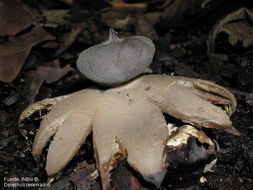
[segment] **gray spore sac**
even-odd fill
[[[107,41],[93,46],[87,49],[82,52],[77,60],[77,67],[80,72],[86,77],[91,80],[97,83],[107,86],[113,86],[118,85],[134,78],[145,71],[151,63],[155,52],[155,47],[153,43],[149,38],[142,36],[134,36],[121,39],[116,36],[116,35],[112,28],[110,31],[109,38]]]

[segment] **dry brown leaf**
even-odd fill
[[[113,0],[108,2],[113,6],[111,7],[120,8],[128,8],[140,10],[145,10],[147,8],[147,4],[145,3],[126,3],[122,0]]]
[[[38,68],[38,72],[42,73],[46,72],[47,74],[45,76],[45,82],[48,84],[50,84],[57,81],[67,74],[68,72],[72,70],[72,67],[70,65],[66,65],[64,68],[60,68],[44,67],[40,67]]]
[[[36,62],[37,58],[37,56],[32,54],[32,55],[29,56],[26,61],[26,64],[24,65],[24,69],[28,69],[32,67]]]
[[[29,104],[33,103],[34,99],[38,92],[40,88],[44,81],[48,84],[55,82],[61,78],[68,73],[68,72],[73,69],[69,66],[71,65],[67,65],[63,68],[56,68],[48,66],[42,66],[38,67],[35,71],[31,71],[27,73],[27,75],[25,79],[25,85],[23,93],[23,96],[27,98],[26,99],[27,104]]]
[[[229,41],[231,45],[235,45],[238,41],[241,41],[244,48],[245,47],[249,47],[253,42],[253,27],[245,20],[238,23],[232,23],[224,27],[223,31],[229,34]]]
[[[59,55],[69,48],[73,43],[81,34],[87,26],[87,24],[86,23],[83,23],[79,24],[73,24],[72,26],[72,30],[68,33],[63,36],[63,40],[61,42],[59,46],[59,49],[56,51],[55,56],[58,56]]]
[[[73,4],[73,0],[58,0],[66,4],[71,5]]]
[[[44,10],[43,12],[43,16],[45,20],[45,24],[44,22],[43,26],[55,28],[61,25],[65,25],[69,24],[69,25],[71,24],[69,20],[70,16],[69,14],[69,10],[67,9],[61,9],[59,10]]]
[[[128,26],[134,23],[137,23],[137,25],[140,25],[144,23],[145,26],[150,24],[152,28],[152,26],[146,18],[141,18],[137,15],[141,14],[144,17],[142,14],[148,5],[145,3],[138,3],[130,4],[126,3],[122,0],[114,0],[110,2],[109,2],[112,6],[112,7],[102,14],[102,21],[110,27],[112,28],[119,29],[124,29]],[[148,28],[146,26],[144,30]],[[140,22],[138,19],[141,19]],[[139,32],[142,33],[143,31]]]
[[[8,41],[0,44],[0,81],[6,82],[10,82],[14,80],[21,69],[26,59],[29,54],[32,47],[44,41],[50,40],[54,40],[55,38],[43,29],[40,27],[35,27],[33,30],[20,36],[11,37],[10,36]]]
[[[248,47],[253,44],[253,28],[250,22],[252,22],[253,20],[253,12],[245,8],[242,8],[229,14],[224,18],[219,21],[214,27],[214,29],[210,32],[207,44],[208,46],[208,52],[212,54],[215,50],[215,40],[218,35],[222,32],[223,32],[227,33],[229,37],[228,38],[229,42],[231,45],[235,45],[238,41],[242,42],[242,46],[244,47]]]
[[[139,179],[133,173],[127,163],[127,161],[119,156],[119,157],[116,161],[115,159],[114,167],[111,178],[112,190],[122,189],[141,190],[148,190],[148,188],[143,187]]]
[[[155,29],[147,19],[142,13],[137,13],[135,16],[135,31],[137,35],[145,36],[153,40],[158,40],[159,38],[159,37]]]
[[[102,14],[102,21],[110,27],[116,29],[123,29],[127,27],[128,25],[133,24],[133,17],[132,12],[130,12],[126,9],[119,9],[113,8],[109,10],[109,11]]]
[[[22,30],[29,27],[32,23],[35,17],[33,13],[26,5],[22,3],[18,0],[4,0],[0,2],[0,36],[9,35],[14,35],[21,31]]]
[[[165,19],[167,24],[168,22],[170,26],[176,26],[184,24],[183,19],[184,21],[184,16],[188,14],[192,14],[200,11],[201,7],[201,5],[203,2],[203,0],[186,0],[188,1],[182,0],[176,0],[178,1],[173,1],[173,3],[171,5],[167,7],[161,16],[161,17],[164,21]]]
[[[196,72],[192,69],[193,68],[181,62],[178,62],[175,66],[175,72],[178,76],[182,76],[196,78],[203,78],[203,75],[200,74]]]
[[[160,18],[162,13],[160,12],[149,12],[151,13],[146,13],[144,14],[147,19],[151,24],[153,26],[159,22],[160,22]]]
[[[89,164],[85,161],[81,163],[74,172],[70,176],[70,181],[72,181],[76,186],[78,190],[101,190],[100,185],[98,181],[95,180],[97,179],[92,178],[92,175],[96,169],[95,164]]]
[[[206,1],[200,0],[177,0],[175,1],[174,1],[166,8],[161,16],[164,22],[166,28],[173,27],[179,27],[183,26],[188,25],[202,17],[205,14],[209,12],[215,8],[224,1],[222,0],[218,0],[220,1],[214,0],[204,0]]]

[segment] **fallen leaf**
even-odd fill
[[[147,188],[144,188],[140,182],[140,180],[134,175],[133,171],[127,163],[126,159],[119,156],[119,157],[116,161],[115,159],[114,167],[111,177],[112,190],[122,189],[141,190],[147,190]],[[152,189],[152,187],[149,188]]]
[[[86,23],[83,23],[79,24],[73,24],[72,26],[72,30],[68,33],[63,36],[63,38],[60,43],[59,48],[56,52],[55,55],[56,56],[60,55],[62,53],[70,47],[73,43],[82,33],[87,26],[87,24]]]
[[[188,1],[182,0],[176,0],[171,3],[164,11],[161,16],[162,19],[164,23],[164,27],[168,28],[173,27],[180,27],[191,24],[192,23],[203,17],[204,14],[206,14],[215,8],[223,2],[223,0],[218,0],[220,1],[214,0],[204,0],[206,1],[200,0],[186,0]]]
[[[151,13],[146,13],[144,14],[147,19],[151,24],[153,26],[159,22],[160,22],[160,18],[162,13],[160,12],[149,12]]]
[[[178,62],[175,66],[175,73],[180,76],[190,77],[195,78],[204,78],[204,76],[196,72],[189,66],[181,62]]]
[[[128,11],[128,9],[117,9],[113,8],[108,11],[102,14],[102,21],[110,27],[116,29],[123,29],[127,28],[128,25],[133,24],[133,13],[132,11]]]
[[[72,5],[73,4],[73,0],[58,0],[68,5]]]
[[[126,3],[122,0],[114,0],[110,2],[109,2],[112,6],[113,7],[105,11],[102,15],[102,21],[110,27],[116,29],[125,29],[129,26],[133,24],[134,24],[135,30],[137,34],[149,37],[154,40],[158,40],[158,34],[157,36],[156,32],[151,23],[157,23],[159,20],[161,13],[147,14],[148,18],[148,20],[144,15],[143,13],[148,5],[145,3]]]
[[[69,178],[67,177],[63,177],[61,178],[55,182],[53,183],[49,181],[48,184],[50,184],[50,187],[48,187],[45,189],[52,190],[63,190],[72,189],[73,187],[73,185],[69,182]]]
[[[25,96],[26,100],[26,103],[27,105],[32,104],[40,88],[44,81],[48,84],[55,82],[61,78],[73,69],[69,66],[71,65],[67,65],[63,68],[56,68],[48,66],[42,66],[38,67],[35,71],[31,71],[27,73],[25,80],[25,85],[23,93],[22,93],[24,98]]]
[[[35,17],[35,16],[31,10],[23,3],[18,0],[4,0],[0,2],[0,36],[9,35],[14,35],[23,30],[29,27],[32,23]]]
[[[78,166],[75,172],[70,175],[70,181],[71,181],[76,185],[77,189],[78,190],[101,190],[100,185],[96,179],[91,177],[93,176],[92,175],[96,169],[95,164],[89,164],[85,161]]]
[[[253,22],[253,12],[245,8],[241,8],[241,9],[235,11],[229,14],[224,18],[219,21],[214,27],[210,33],[209,36],[207,43],[208,49],[209,54],[212,54],[215,50],[215,40],[220,33],[224,32],[228,34],[228,40],[230,44],[234,46],[238,41],[242,42],[242,46],[244,47],[248,47],[253,44],[253,28],[251,23]]]
[[[113,0],[109,2],[112,6],[112,7],[119,8],[123,8],[121,7],[135,9],[141,11],[141,10],[145,10],[147,8],[147,4],[145,3],[126,3],[122,0]]]
[[[29,54],[32,47],[44,41],[50,40],[54,40],[55,38],[43,29],[40,27],[35,27],[33,30],[20,36],[9,37],[8,41],[0,43],[0,81],[7,82],[11,82],[14,80],[24,64],[26,59]]]
[[[48,27],[56,28],[61,25],[71,24],[69,20],[70,16],[69,14],[69,10],[67,9],[62,9],[58,10],[47,10],[43,11],[42,17],[44,17],[45,21],[46,22],[42,25]]]
[[[68,72],[72,70],[72,69],[70,65],[66,65],[64,68],[60,68],[44,67],[40,67],[36,70],[39,70],[37,71],[44,74],[42,75],[45,75],[45,81],[47,84],[50,84],[57,81],[67,74]],[[45,71],[47,73],[45,74],[44,73]]]
[[[153,40],[158,40],[159,38],[157,33],[155,29],[147,19],[142,13],[137,13],[135,16],[135,31],[137,35],[145,36]]]
[[[179,26],[183,25],[188,22],[189,22],[189,20],[185,20],[185,15],[190,15],[194,14],[196,15],[201,9],[202,0],[191,0],[187,1],[183,0],[176,0],[178,1],[173,1],[165,10],[161,16],[162,19],[166,21],[169,25],[170,26]]]
[[[128,26],[134,23],[135,19],[135,14],[139,12],[144,12],[145,8],[146,10],[147,4],[145,3],[126,3],[122,0],[113,0],[108,2],[112,5],[112,8],[110,8],[103,13],[102,16],[102,21],[110,27],[116,29],[126,29],[127,27]]]
[[[30,68],[36,63],[37,57],[36,55],[31,55],[27,58],[26,63],[24,66],[24,68],[25,70]]]

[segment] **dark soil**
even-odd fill
[[[209,13],[200,20],[184,27],[178,28],[172,30],[157,24],[156,29],[160,39],[156,43],[156,53],[151,67],[154,73],[182,75],[188,77],[200,78],[211,80],[227,88],[235,94],[238,105],[236,111],[231,118],[234,127],[240,131],[241,136],[235,136],[216,130],[206,130],[207,135],[216,140],[220,147],[220,151],[211,158],[218,158],[216,165],[212,168],[212,172],[203,173],[203,168],[207,162],[193,165],[182,165],[177,167],[169,166],[167,174],[162,184],[161,189],[191,189],[222,190],[237,189],[248,190],[253,189],[253,107],[246,102],[246,96],[253,92],[253,45],[245,49],[240,42],[234,46],[230,45],[225,34],[221,34],[216,40],[218,45],[217,50],[229,56],[229,61],[210,61],[207,53],[206,43],[207,37],[211,29],[217,20]],[[2,186],[10,179],[25,177],[24,182],[29,183],[37,177],[39,183],[47,183],[48,178],[44,169],[45,165],[45,153],[42,157],[40,162],[36,162],[33,158],[31,152],[32,144],[34,136],[39,125],[39,120],[25,122],[25,127],[29,133],[24,137],[19,130],[18,121],[20,114],[27,106],[26,97],[22,96],[25,84],[25,78],[26,74],[29,70],[23,68],[21,72],[13,82],[9,83],[0,82],[0,171]],[[69,59],[60,55],[59,58],[62,66],[69,64],[75,69],[56,82],[51,84],[43,84],[37,94],[35,101],[41,100],[45,98],[57,96],[73,92],[94,85],[94,84],[84,79],[77,70],[75,64],[76,57]],[[51,184],[51,189],[76,189],[74,183],[68,181],[70,175],[79,164],[85,161],[89,164],[95,164],[92,140],[90,136],[77,155],[65,169],[54,180],[55,182]],[[35,47],[30,54],[38,56],[36,66],[42,65],[47,61],[52,59],[52,55],[48,49],[39,47]],[[157,189],[152,185],[147,183],[132,169],[125,163],[122,164],[130,173],[124,175],[132,175],[140,181],[139,189]],[[66,51],[70,54],[76,55],[85,45],[76,42]],[[242,3],[236,3],[232,0],[234,8],[227,7],[228,10],[223,11],[222,7],[215,10],[215,17],[240,7]],[[102,33],[108,30],[107,26],[101,26],[96,29]],[[28,6],[36,9],[37,4],[30,1],[26,1]],[[112,179],[117,179],[117,175],[120,175],[121,167],[116,171]],[[203,175],[206,179],[205,184],[199,181]],[[53,34],[62,35],[54,30],[47,29]],[[65,8],[63,4],[59,3],[57,8]],[[95,183],[101,183],[98,177]],[[101,7],[93,7],[95,11]],[[225,1],[225,5],[229,3],[231,1]],[[173,44],[176,48],[170,48]],[[94,6],[93,3],[88,6]],[[242,1],[247,5],[247,2]]]

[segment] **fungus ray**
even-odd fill
[[[150,100],[160,107],[162,111],[174,117],[182,120],[185,122],[190,123],[196,126],[201,127],[215,128],[222,129],[229,133],[237,135],[241,134],[233,127],[229,117],[224,110],[208,101],[195,94],[193,90],[187,87],[179,85],[175,83],[175,84],[169,86],[169,88],[166,88],[158,94],[149,97]]]
[[[97,100],[101,95],[100,91],[99,90],[91,89],[86,89],[69,95],[69,97],[54,105],[54,106],[50,112],[43,118],[40,128],[37,133],[34,140],[33,149],[32,153],[34,157],[36,157],[40,155],[43,149],[47,144],[49,140],[56,132],[62,125],[66,120],[74,120],[77,118],[68,116],[73,112],[82,112],[83,114],[94,115],[97,106],[96,105]]]
[[[211,103],[212,102],[222,103],[226,105],[231,106],[228,110],[234,110],[236,105],[236,101],[233,94],[232,94],[223,87],[212,82],[198,79],[197,81],[201,82],[202,86],[206,84],[206,89],[203,89],[203,91],[195,85],[196,79],[181,77],[176,77],[164,75],[147,75],[137,79],[128,85],[123,86],[124,91],[132,91],[142,96],[147,97],[150,101],[159,106],[162,111],[174,117],[182,120],[185,122],[193,124],[199,127],[215,128],[222,129],[227,132],[236,135],[240,135],[240,133],[233,127],[229,117],[224,110],[217,106]],[[209,91],[206,90],[210,87]],[[231,114],[231,112],[227,114]]]
[[[91,131],[92,126],[93,116],[79,112],[73,112],[68,115],[68,117],[62,124],[62,125],[56,133],[53,140],[50,144],[47,156],[46,170],[48,175],[52,175],[57,173],[69,163],[82,145]]]
[[[167,136],[167,127],[166,122],[162,113],[157,106],[149,102],[145,98],[131,95],[133,94],[121,94],[121,96],[109,92],[100,104],[100,108],[94,119],[93,134],[93,138],[96,151],[96,158],[98,161],[102,181],[104,185],[104,189],[108,186],[110,179],[110,171],[113,166],[111,164],[115,156],[115,138],[118,139],[118,143],[121,147],[121,153],[126,155],[128,163],[144,177],[144,179],[153,183],[158,186],[160,185],[166,172],[164,156],[165,147]]]

